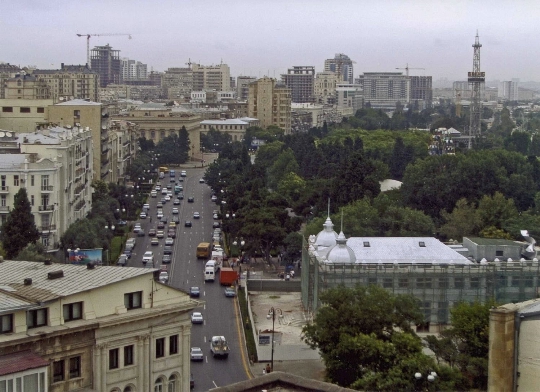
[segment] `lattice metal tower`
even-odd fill
[[[470,138],[469,141],[469,148],[471,148],[473,138],[479,137],[481,132],[481,123],[482,101],[481,99],[482,85],[485,81],[485,72],[480,72],[480,49],[482,45],[479,42],[478,31],[475,38],[475,43],[472,45],[474,49],[473,64],[473,71],[468,73],[468,81],[471,86],[470,124],[469,131]]]

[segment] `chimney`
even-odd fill
[[[64,277],[63,270],[59,270],[57,271],[49,272],[47,275],[49,280],[52,280]]]
[[[30,278],[25,278],[24,281],[24,285],[27,286],[32,285],[32,279]]]

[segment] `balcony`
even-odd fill
[[[53,186],[51,185],[42,185],[41,188],[41,192],[52,192],[53,190]]]
[[[0,186],[0,193],[8,193],[9,191],[9,186]]]
[[[0,206],[0,213],[9,213],[10,211],[10,206]]]
[[[39,206],[39,212],[43,212],[54,211],[54,205],[43,205]]]
[[[56,230],[56,225],[53,224],[53,225],[40,226],[39,229],[42,232],[51,231]]]
[[[77,212],[84,208],[84,207],[86,203],[86,201],[84,200],[82,200],[76,204],[75,207],[75,211],[77,211]]]

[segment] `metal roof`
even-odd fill
[[[9,286],[0,285],[0,315],[4,311],[12,311],[15,309],[22,309],[31,306],[33,303],[18,297],[14,292],[16,291]]]
[[[207,120],[201,121],[201,124],[206,125],[249,125],[249,123],[245,121],[243,121],[239,119],[219,119],[215,120]]]
[[[29,351],[24,351],[0,356],[0,376],[21,372],[26,370],[49,366],[49,362],[38,355]]]
[[[56,104],[55,106],[101,106],[102,104],[97,102],[89,101],[82,99],[74,99],[72,100],[71,100]]]
[[[97,266],[93,269],[87,269],[87,265],[59,264],[55,263],[48,265],[38,262],[4,260],[0,265],[0,294],[4,285],[14,290],[10,293],[30,301],[37,302],[44,302],[109,285],[123,280],[153,273],[156,269],[128,267]],[[52,279],[48,279],[48,273],[63,270],[63,277]],[[25,278],[32,278],[32,284],[24,285]],[[4,290],[4,294],[8,291]]]

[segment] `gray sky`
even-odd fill
[[[141,61],[157,71],[185,65],[188,60],[206,65],[217,64],[222,61],[230,66],[232,76],[245,75],[278,77],[293,65],[314,65],[317,72],[322,71],[325,59],[334,57],[334,53],[344,53],[356,62],[354,72],[356,78],[361,72],[394,71],[396,67],[421,67],[427,70],[411,70],[410,75],[431,75],[436,80],[443,77],[453,80],[465,80],[468,71],[472,70],[473,44],[477,28],[482,46],[481,69],[486,72],[486,80],[519,78],[523,81],[540,81],[540,1],[456,0],[449,1],[427,0],[302,0],[30,0],[24,1],[0,0],[0,61],[21,65],[36,65],[40,68],[59,68],[60,63],[81,64],[86,63],[86,38],[77,37],[75,33],[131,33],[132,39],[123,36],[91,37],[91,46],[108,44],[121,51],[121,56]]]

